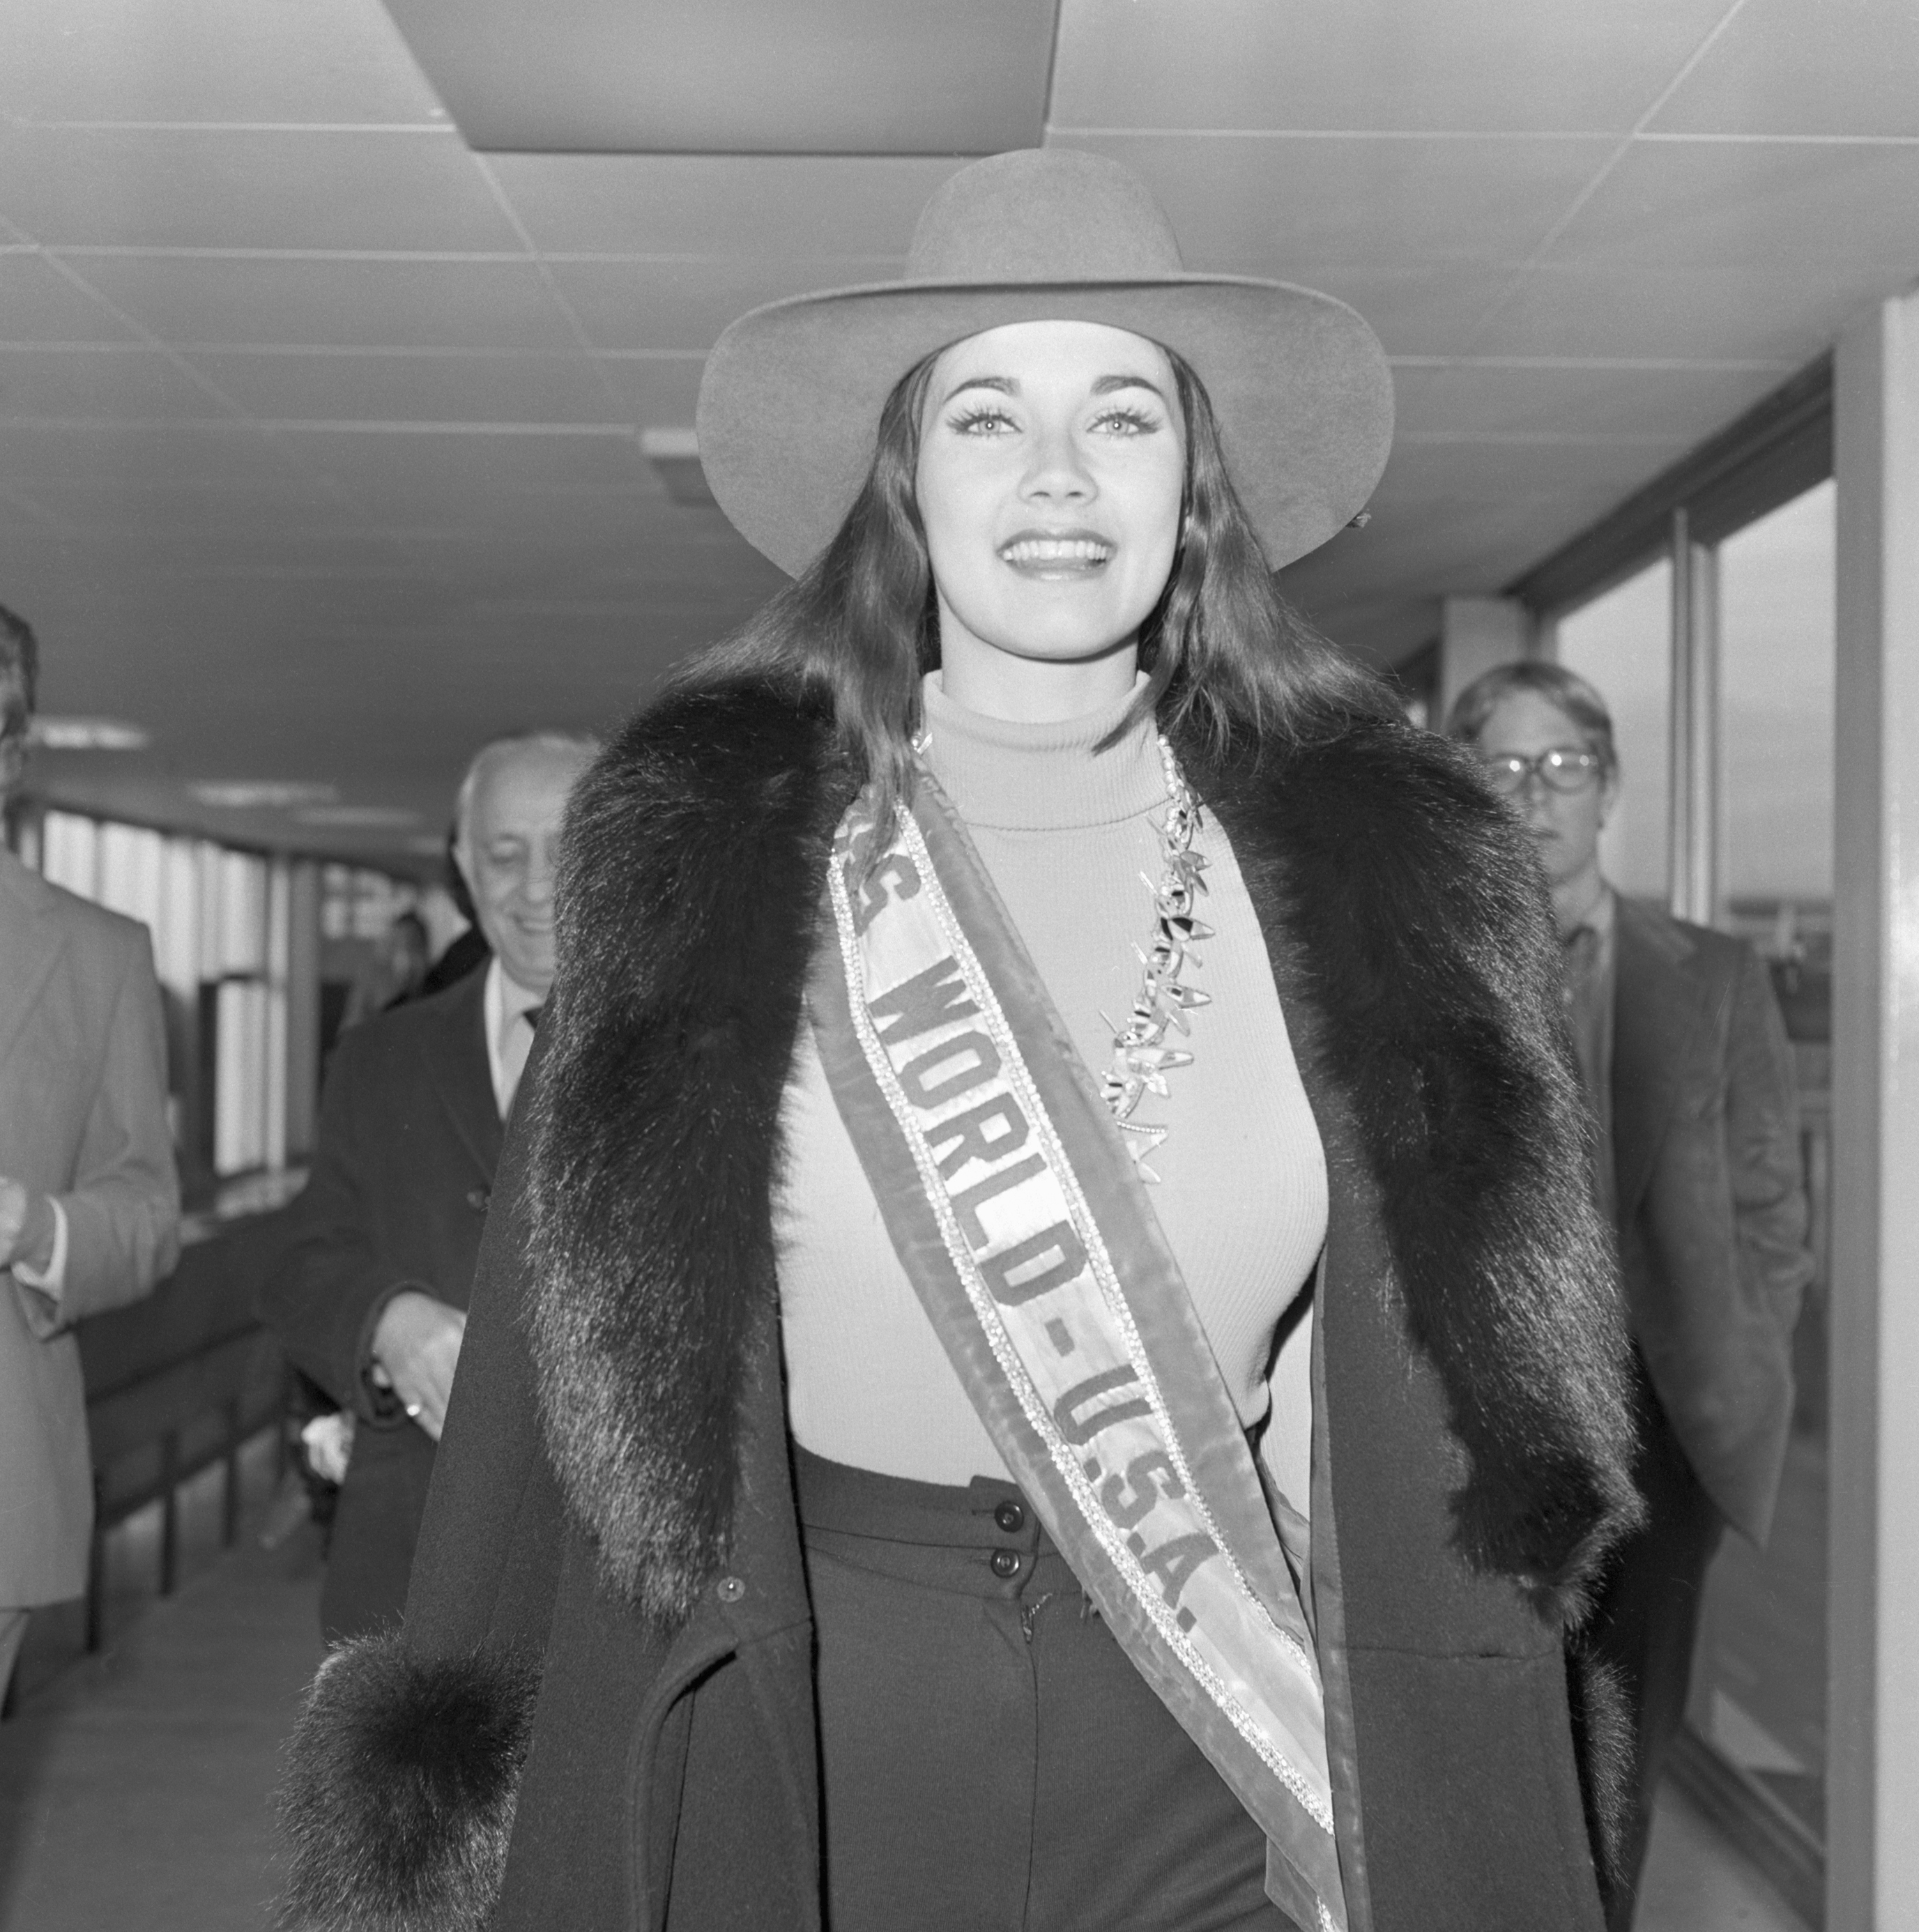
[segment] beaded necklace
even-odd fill
[[[1213,929],[1195,917],[1196,898],[1207,889],[1202,875],[1207,861],[1191,845],[1200,824],[1200,809],[1164,734],[1158,741],[1170,800],[1165,821],[1157,829],[1161,844],[1162,873],[1158,883],[1141,875],[1154,900],[1155,928],[1148,948],[1135,948],[1142,966],[1142,987],[1124,1023],[1116,1026],[1108,1015],[1101,1016],[1113,1033],[1113,1057],[1101,1078],[1101,1088],[1143,1179],[1156,1183],[1161,1180],[1146,1159],[1166,1140],[1170,1129],[1131,1118],[1147,1093],[1167,1096],[1167,1072],[1193,1063],[1191,1053],[1165,1043],[1170,1028],[1190,1036],[1189,1011],[1210,1003],[1211,995],[1181,982],[1186,967],[1203,963],[1190,950],[1193,943],[1212,937]]]

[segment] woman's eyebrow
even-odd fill
[[[1097,380],[1092,387],[1092,394],[1097,396],[1106,395],[1127,388],[1137,387],[1147,389],[1164,402],[1167,399],[1159,386],[1143,375],[1116,374],[1103,376]]]
[[[965,379],[954,386],[941,400],[940,406],[943,406],[956,396],[969,388],[983,388],[1011,396],[1017,396],[1020,388],[1016,380],[1003,376],[981,375]]]

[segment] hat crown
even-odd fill
[[[1149,281],[1182,274],[1183,266],[1171,224],[1142,183],[1125,166],[1099,155],[1067,149],[1028,149],[993,156],[959,171],[938,189],[923,210],[909,248],[906,271],[908,281],[1004,284]]]

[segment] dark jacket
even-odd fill
[[[1617,902],[1612,1121],[1620,1250],[1631,1326],[1659,1401],[1704,1489],[1729,1522],[1761,1544],[1769,1529],[1794,1405],[1790,1340],[1810,1269],[1793,1065],[1775,1000],[1762,964],[1749,945],[1621,898]]]
[[[561,898],[560,966],[531,1115],[506,1156],[402,1642],[359,1646],[329,1666],[303,1718],[287,1788],[295,1924],[598,1928],[782,1932],[819,1924],[818,1807],[809,1630],[780,1385],[772,1204],[777,1136],[831,832],[851,794],[825,722],[762,688],[687,692],[636,722],[575,794]],[[1595,1932],[1602,1922],[1569,1713],[1563,1630],[1610,1538],[1634,1513],[1617,1282],[1585,1179],[1584,1118],[1558,1018],[1557,950],[1540,877],[1512,820],[1449,747],[1401,728],[1372,724],[1260,766],[1184,741],[1180,757],[1230,837],[1257,907],[1328,1157],[1332,1218],[1317,1294],[1313,1576],[1346,1885],[1355,1932]]]
[[[410,1003],[347,1030],[332,1058],[323,1101],[312,1177],[290,1212],[290,1250],[258,1297],[261,1318],[281,1336],[292,1360],[357,1418],[353,1454],[335,1516],[320,1616],[329,1637],[357,1635],[398,1619],[435,1457],[432,1440],[368,1379],[373,1331],[389,1300],[403,1288],[418,1288],[459,1309],[469,1299],[502,1132],[491,1086],[482,1017],[485,976],[479,974],[432,998]]]

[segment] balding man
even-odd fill
[[[296,1232],[286,1261],[261,1293],[260,1310],[298,1365],[356,1419],[353,1444],[334,1525],[320,1620],[329,1641],[361,1634],[401,1616],[413,1554],[464,1332],[466,1304],[503,1130],[554,972],[551,892],[566,797],[597,747],[580,736],[537,732],[489,743],[473,759],[459,791],[455,856],[493,956],[488,966],[440,994],[398,1007],[344,1034],[327,1077],[312,1178],[293,1212]]]

